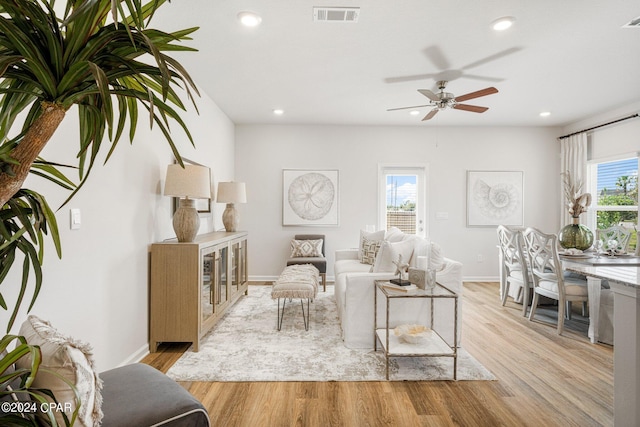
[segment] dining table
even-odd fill
[[[640,427],[640,256],[622,255],[614,256],[586,253],[575,255],[559,255],[566,271],[585,275],[588,279],[589,293],[589,306],[590,314],[594,313],[592,306],[598,311],[598,298],[602,281],[606,280],[613,292],[614,300],[614,426],[619,427]],[[590,319],[590,333],[594,321]],[[592,305],[592,294],[595,300]],[[592,341],[597,338],[597,334],[593,337]]]

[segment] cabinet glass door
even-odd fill
[[[201,265],[202,271],[201,278],[201,309],[202,321],[206,320],[214,313],[214,272],[215,252],[209,248],[201,250]]]
[[[228,273],[228,249],[227,246],[219,248],[216,252],[215,267],[215,277],[216,297],[215,301],[216,305],[223,305],[228,299],[227,289]]]
[[[239,288],[246,280],[247,273],[246,270],[246,241],[235,242],[232,246],[231,280],[232,288],[232,292],[237,292]]]

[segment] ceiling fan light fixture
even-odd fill
[[[284,110],[280,109],[274,109],[273,112],[273,114],[279,116],[284,114]]]
[[[510,16],[506,16],[497,19],[493,21],[491,25],[494,30],[497,31],[503,31],[511,27],[515,21],[515,18]]]
[[[237,16],[238,20],[245,26],[249,27],[253,27],[257,26],[261,23],[262,19],[257,13],[250,11],[240,11]]]
[[[547,117],[551,115],[551,112],[547,111],[544,111],[539,114],[540,117]]]

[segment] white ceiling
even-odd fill
[[[640,28],[620,28],[640,14],[640,3],[636,0],[481,0],[316,0],[175,0],[161,9],[152,26],[166,31],[199,26],[190,45],[199,49],[197,53],[177,53],[177,57],[200,86],[235,123],[409,125],[421,126],[452,125],[560,126],[640,100]],[[442,110],[431,122],[420,121],[430,108],[422,108],[420,117],[410,116],[407,111],[386,112],[390,108],[428,104],[428,100],[416,89],[436,90],[435,81],[442,78],[450,81],[446,91],[460,95],[494,85],[499,93],[465,102],[490,108],[483,114],[454,110]],[[313,21],[313,6],[360,7],[359,23],[319,23]],[[252,10],[262,15],[262,24],[254,29],[241,26],[235,17],[241,10]],[[502,16],[513,16],[517,20],[511,29],[497,34],[490,27],[491,22]],[[283,116],[273,116],[272,109],[285,109]],[[551,117],[540,118],[540,111],[551,111]]]

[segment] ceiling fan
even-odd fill
[[[432,106],[433,108],[421,121],[429,120],[434,117],[438,111],[446,108],[450,108],[478,113],[483,113],[489,108],[460,103],[468,100],[496,93],[499,91],[494,87],[490,87],[463,95],[457,97],[450,93],[444,91],[448,82],[446,81],[438,81],[437,84],[440,92],[436,93],[426,89],[419,89],[418,92],[430,99],[430,104],[415,106],[389,109],[386,111],[394,111],[408,109],[412,109]]]

